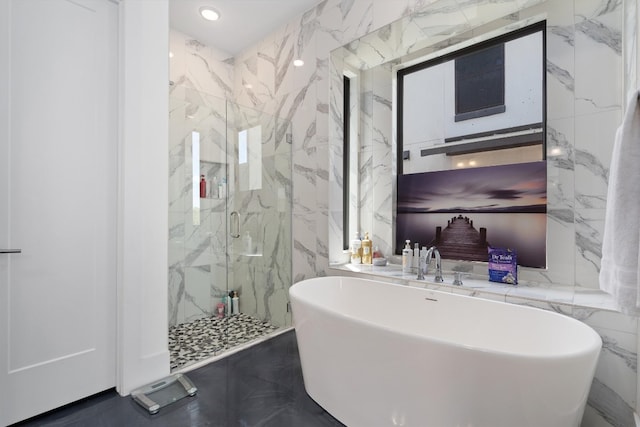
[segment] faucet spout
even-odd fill
[[[439,250],[434,246],[428,249],[426,256],[426,262],[425,273],[427,273],[428,267],[430,263],[431,258],[435,253],[436,263],[436,269],[434,279],[435,282],[439,283],[443,283],[442,271],[441,260],[441,256]]]
[[[431,246],[427,251],[426,258],[422,264],[422,257],[420,260],[420,265],[418,268],[418,280],[424,280],[424,275],[429,272],[429,264],[431,264],[431,259],[435,254],[436,260],[436,274],[433,280],[438,283],[444,282],[444,279],[442,277],[442,258],[440,258],[440,251],[435,246]]]

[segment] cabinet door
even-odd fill
[[[117,141],[117,5],[107,0],[1,0],[0,5],[0,249],[20,249],[21,253],[0,253],[0,426],[36,415],[114,386],[115,380]]]

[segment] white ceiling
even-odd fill
[[[255,44],[285,23],[318,4],[322,0],[170,0],[170,27],[186,34],[205,44],[235,56],[243,50]],[[199,9],[203,6],[211,6],[220,13],[221,17],[218,21],[212,22],[204,20],[199,13]]]

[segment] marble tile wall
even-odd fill
[[[288,290],[291,280],[291,126],[287,120],[276,119],[269,113],[238,106],[234,102],[234,60],[213,48],[203,45],[178,31],[170,31],[171,60],[170,113],[170,147],[169,322],[171,326],[209,315],[228,290],[238,290],[242,312],[271,322],[275,326],[290,325],[290,315],[287,311]],[[262,174],[262,186],[260,190],[240,191],[239,176],[236,166],[238,155],[238,131],[260,126],[262,139],[260,164],[251,164],[251,168],[259,168]],[[216,193],[199,201],[199,210],[193,207],[191,140],[193,131],[198,131],[200,140],[200,171],[210,184],[214,176],[219,184],[227,173],[232,179],[227,183],[228,205]],[[227,241],[229,213],[233,211],[239,211],[241,236],[249,230],[255,249],[249,255],[240,239]],[[227,152],[227,138],[232,148]]]
[[[362,81],[374,79],[367,74],[380,71],[377,65],[385,61],[384,54],[415,51],[425,34],[435,34],[432,38],[443,41],[440,46],[450,43],[445,37],[455,36],[455,42],[478,33],[468,33],[469,29],[485,24],[494,13],[505,14],[505,24],[543,13],[548,21],[547,57],[548,131],[548,270],[523,269],[521,276],[526,283],[574,284],[597,289],[602,224],[606,191],[606,178],[613,135],[621,117],[623,84],[621,51],[622,3],[578,2],[540,1],[491,3],[447,0],[426,5],[409,22],[364,37],[346,48],[345,63],[362,68]],[[393,185],[392,173],[370,175],[371,170],[393,171],[394,155],[389,158],[379,157],[384,163],[371,163],[371,146],[381,142],[394,140],[391,128],[380,115],[373,120],[374,109],[391,105],[388,86],[383,84],[364,89],[361,104],[361,112],[364,118],[361,133],[364,143],[362,147],[362,186],[360,194],[362,228],[373,230],[373,235],[388,239],[393,209],[382,210],[380,204],[373,210],[371,203],[378,189]],[[338,254],[337,245],[341,240],[340,223],[331,225],[330,253]],[[600,57],[602,68],[588,67],[587,63],[592,56]],[[331,96],[339,102],[342,94],[336,93]],[[329,217],[340,221],[337,211]],[[601,85],[596,82],[602,79],[607,81]],[[338,146],[330,151],[337,152]]]
[[[554,98],[548,107],[549,198],[548,245],[550,251],[549,272],[532,271],[527,280],[547,288],[557,283],[597,289],[602,227],[611,144],[623,109],[622,1],[591,0],[587,1],[515,1],[453,0],[445,1],[383,0],[326,0],[295,19],[237,58],[235,89],[240,103],[275,112],[292,121],[293,197],[293,282],[326,274],[329,260],[337,261],[342,253],[341,209],[341,179],[339,170],[341,147],[330,142],[329,134],[340,135],[339,117],[334,117],[332,107],[341,104],[341,93],[331,91],[342,78],[331,71],[343,68],[343,64],[332,64],[331,51],[343,45],[368,44],[383,64],[388,45],[403,46],[409,52],[416,47],[389,29],[385,40],[355,40],[403,16],[416,14],[414,25],[399,29],[404,36],[414,34],[443,40],[466,30],[459,18],[481,25],[494,17],[506,15],[528,7],[532,13],[548,13],[547,83],[549,96]],[[583,425],[626,425],[636,402],[635,385],[637,373],[637,320],[610,313],[591,313],[587,311],[572,313],[593,326],[603,335],[605,345]],[[362,212],[361,227],[372,232],[375,243],[390,251],[393,200],[392,190],[395,155],[389,152],[393,139],[388,113],[391,93],[375,85],[377,75],[366,75],[361,83],[367,87],[362,102],[366,126],[361,131],[362,136],[371,136],[361,148],[360,167],[364,185],[359,202]],[[310,67],[292,68],[291,60],[302,57]]]
[[[383,44],[371,44],[371,51],[381,55],[380,63],[384,63],[384,48],[390,44],[404,47],[409,52],[417,48],[407,41],[411,35],[443,40],[464,31],[460,18],[481,24],[494,17],[537,6],[540,12],[554,10],[548,15],[547,86],[554,99],[548,106],[549,211],[548,247],[552,248],[549,272],[533,272],[530,279],[545,288],[560,283],[595,289],[597,284],[608,169],[613,134],[621,117],[625,82],[637,74],[636,67],[627,66],[634,50],[627,45],[623,56],[623,7],[636,7],[633,0],[608,1],[604,0],[493,1],[483,0],[324,0],[235,58],[224,71],[214,73],[223,83],[217,90],[232,93],[238,103],[281,117],[291,123],[293,224],[291,256],[293,264],[291,282],[326,274],[330,260],[337,260],[341,253],[341,210],[334,208],[341,203],[339,163],[342,148],[332,143],[329,136],[339,134],[339,117],[334,117],[335,105],[341,103],[341,93],[331,91],[342,78],[331,71],[343,68],[343,64],[332,64],[330,52],[359,38],[404,16],[415,14],[413,25],[399,29],[405,37],[398,38],[391,25]],[[605,344],[585,416],[584,426],[628,425],[632,410],[636,405],[637,349],[637,320],[616,313],[574,309],[569,305],[548,307],[562,312],[568,310],[598,330]],[[363,228],[370,227],[375,242],[389,254],[392,230],[394,152],[388,155],[394,141],[388,115],[391,94],[385,89],[376,87],[376,79],[385,77],[381,70],[362,79],[369,89],[363,103],[365,118],[372,125],[360,131],[371,135],[371,142],[362,146],[361,172],[370,191],[363,191],[359,202],[363,212],[361,219]],[[274,275],[273,271],[250,259],[242,273],[248,282],[256,283],[256,275]],[[206,84],[189,82],[189,73],[182,73],[180,78],[193,87],[203,88]],[[306,65],[300,69],[292,66],[293,58],[302,58]],[[210,72],[201,60],[197,65]],[[525,299],[516,303],[537,304]]]

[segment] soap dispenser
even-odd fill
[[[403,250],[402,251],[402,269],[404,273],[410,273],[412,268],[412,250],[410,246],[410,240],[406,240],[406,244]]]
[[[361,241],[357,232],[356,232],[354,236],[354,238],[351,242],[351,263],[354,264],[362,264],[361,250],[362,252]]]
[[[368,232],[365,232],[365,237],[362,241],[361,243],[362,247],[362,263],[365,264],[372,264],[372,242],[369,238],[369,236]]]

